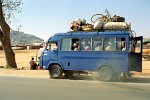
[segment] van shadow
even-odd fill
[[[130,77],[132,78],[121,79],[120,82],[133,83],[150,83],[150,78],[145,78],[141,77],[143,78],[139,77]]]
[[[88,75],[72,75],[74,76],[64,77],[63,79],[76,80],[83,80],[94,81],[98,80],[96,76]]]
[[[119,80],[115,81],[112,82],[118,82],[131,83],[150,83],[150,77],[142,77],[138,76],[140,77],[133,77],[129,78],[131,77],[125,78],[120,78]],[[96,76],[88,75],[75,75],[70,77],[65,77],[62,79],[76,80],[82,80],[85,81],[83,80],[87,81],[85,80],[92,81],[101,81],[99,80],[98,79]]]

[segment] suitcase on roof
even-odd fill
[[[125,22],[125,18],[123,17],[118,16],[114,15],[111,19],[112,22]]]

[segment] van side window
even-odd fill
[[[140,40],[137,41],[136,39],[136,41],[131,39],[130,41],[129,48],[130,53],[131,52],[140,53],[141,51],[141,46],[142,44]]]
[[[135,49],[135,53],[140,53],[141,52],[141,48],[140,50],[142,44],[140,40],[136,41],[135,42],[135,47],[134,45]]]
[[[82,38],[81,41],[81,50],[86,51],[87,51],[91,50],[91,38]]]
[[[79,39],[75,38],[72,38],[71,42],[72,40],[72,46],[71,50],[76,51],[78,51],[80,46],[79,45]]]
[[[117,38],[113,37],[105,37],[104,40],[104,50],[107,51],[115,51],[115,39]]]
[[[79,49],[79,39],[75,38],[63,38],[61,44],[61,51],[78,51]]]
[[[50,42],[47,44],[47,48],[45,49],[50,50],[57,50],[58,46],[58,43],[56,42]]]
[[[130,40],[129,45],[129,51],[131,52],[135,52],[135,41],[134,40]]]
[[[126,49],[126,44],[125,40],[126,42],[125,37],[117,37],[116,40],[116,50],[119,51],[125,51]]]
[[[126,49],[125,37],[105,37],[103,43],[104,41],[104,50],[107,51],[125,51]]]
[[[92,50],[95,51],[102,51],[103,48],[102,43],[102,38],[93,38],[92,41],[92,46],[93,44]]]
[[[70,51],[71,49],[70,50],[71,43],[71,39],[69,38],[63,38],[61,42],[61,50],[64,51]]]

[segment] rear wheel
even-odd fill
[[[52,65],[49,69],[49,73],[50,77],[56,79],[57,78],[61,78],[63,74],[63,72],[62,68],[58,65],[54,64],[56,65]]]
[[[98,71],[98,76],[99,80],[106,81],[115,81],[117,78],[117,73],[114,72],[111,67],[105,66],[101,67]]]

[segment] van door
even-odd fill
[[[80,70],[83,68],[80,66],[81,64],[77,62],[80,62],[80,57],[81,57],[78,48],[79,50],[79,44],[78,46],[79,42],[79,38],[71,37],[73,38],[67,37],[67,38],[63,38],[61,42],[61,48],[59,54],[58,52],[59,62],[64,66],[62,66],[64,70]]]
[[[129,50],[130,48],[129,53],[129,71],[135,71],[142,72],[142,49],[143,45],[142,47],[143,43],[143,37],[141,36],[142,37],[137,37],[131,38],[130,43],[130,45]]]
[[[58,43],[56,42],[48,42],[46,46],[46,48],[43,52],[41,58],[42,56],[42,66],[47,69],[48,69],[50,63],[53,62],[57,61],[58,59]]]

